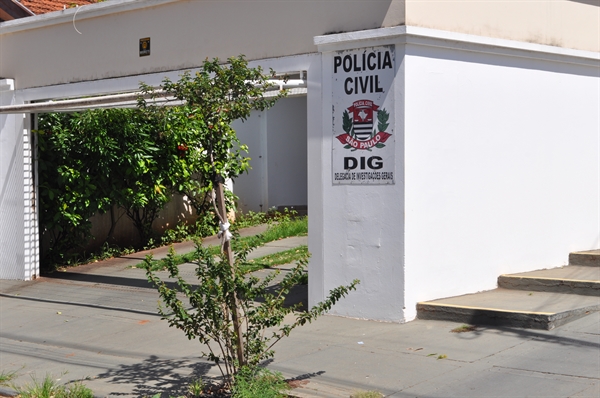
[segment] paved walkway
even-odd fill
[[[600,315],[596,313],[551,331],[536,331],[512,328],[479,328],[473,332],[451,333],[459,324],[449,322],[416,320],[402,325],[326,316],[309,325],[298,329],[276,346],[276,359],[268,364],[269,368],[282,372],[286,377],[300,380],[294,395],[308,397],[348,397],[355,390],[378,390],[390,397],[600,397]],[[164,397],[179,394],[189,378],[218,376],[218,372],[210,363],[200,358],[202,349],[198,343],[190,342],[180,331],[170,328],[156,313],[157,293],[147,286],[143,269],[129,268],[144,256],[134,255],[76,268],[49,278],[40,278],[33,282],[0,281],[0,371],[18,371],[17,384],[29,383],[33,374],[39,378],[48,373],[64,382],[83,379],[98,397],[145,397],[162,391]],[[251,255],[253,257],[307,243],[305,238],[293,238],[271,243]],[[306,299],[306,289],[297,293]],[[180,252],[187,247],[180,244]]]

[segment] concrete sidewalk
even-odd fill
[[[467,333],[451,333],[460,323],[418,320],[404,324],[392,324],[326,316],[309,325],[299,328],[277,345],[275,358],[267,366],[299,381],[292,394],[303,397],[348,397],[354,390],[378,390],[390,397],[600,397],[600,315],[596,313],[551,331],[534,331],[522,329],[482,327]],[[147,284],[143,270],[129,267],[144,258],[140,254],[73,269],[50,278],[40,278],[33,282],[0,281],[0,372],[18,371],[17,385],[29,383],[33,374],[40,378],[48,373],[64,382],[83,379],[98,397],[142,397],[161,392],[165,396],[181,394],[186,383],[193,377],[218,377],[218,370],[201,357],[202,345],[186,339],[182,332],[171,328],[156,313],[158,294]],[[305,237],[275,241],[251,255],[258,256],[307,243]]]

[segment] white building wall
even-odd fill
[[[569,251],[600,248],[599,188],[600,174],[600,83],[598,66],[576,59],[540,59],[537,52],[501,55],[488,53],[485,48],[465,50],[454,48],[407,45],[406,66],[406,228],[406,286],[407,318],[415,316],[414,304],[419,301],[495,288],[497,275],[567,264]]]
[[[532,0],[506,1],[486,0],[435,0],[433,1],[405,1],[406,25],[423,27],[490,37],[500,38],[589,51],[600,51],[600,3],[596,0],[552,0],[548,1]]]
[[[331,310],[333,314],[390,321],[408,321],[416,316],[416,302],[494,288],[499,274],[564,265],[570,251],[595,249],[600,246],[600,56],[595,53],[411,27],[400,27],[314,38],[323,56],[321,95],[322,120],[308,127],[321,129],[321,182],[316,200],[322,199],[322,219],[310,219],[322,228],[322,256],[312,259],[310,272],[324,274],[322,290],[310,289],[309,304],[320,301],[330,289],[358,277],[361,286]],[[331,174],[331,122],[332,62],[334,51],[395,44],[397,72],[395,82],[396,186],[333,186]]]
[[[233,192],[239,197],[238,210],[243,212],[254,211],[252,212],[266,211],[268,208],[268,201],[267,148],[266,111],[253,111],[248,119],[244,121],[236,120],[232,125],[241,143],[247,145],[248,152],[242,154],[250,158],[250,165],[251,169],[235,178],[233,185]]]
[[[269,207],[290,206],[307,206],[307,103],[306,96],[300,97],[286,98],[278,101],[274,107],[267,112],[267,140],[268,152],[267,165],[269,188]]]
[[[112,0],[95,4],[3,23],[0,27],[0,76],[14,78],[19,89],[186,69],[199,66],[207,57],[225,59],[243,54],[250,60],[283,57],[316,52],[312,37],[332,32],[351,31],[404,24],[404,0],[354,1],[310,1],[302,0],[254,1]],[[151,55],[139,57],[139,39],[151,37]],[[42,74],[39,65],[44,65]]]
[[[38,275],[38,252],[37,221],[35,206],[31,136],[28,128],[29,118],[22,114],[2,114],[0,118],[0,269],[0,279],[23,279],[28,280],[34,278]],[[14,105],[18,101],[15,94],[13,80],[0,80],[0,105]]]
[[[403,68],[403,48],[399,44],[395,49],[395,83],[390,87],[385,87],[385,96],[392,95],[395,106],[395,126],[390,127],[395,136],[396,183],[392,185],[333,185],[332,176],[332,117],[341,118],[342,109],[332,109],[333,72],[333,61],[336,51],[327,51],[322,54],[322,76],[320,109],[322,114],[321,125],[309,124],[309,131],[315,129],[321,133],[312,139],[319,141],[321,148],[312,148],[309,137],[309,147],[316,152],[309,154],[309,165],[314,161],[321,166],[319,178],[313,179],[309,173],[309,249],[312,254],[309,271],[309,305],[314,305],[325,298],[330,290],[341,285],[349,285],[355,278],[360,280],[357,290],[352,292],[332,308],[331,314],[361,318],[396,322],[404,320],[404,272],[403,268],[404,248],[404,216],[402,210],[404,206],[403,164],[404,153],[402,136],[403,132],[403,98],[403,81],[401,76]],[[313,280],[313,273],[322,278],[319,289],[310,286]],[[353,43],[354,47],[340,43],[339,49],[360,48],[362,44]],[[323,212],[315,217],[314,208]],[[365,43],[366,48],[378,43]],[[314,187],[312,182],[321,184]]]
[[[238,208],[242,211],[266,211],[272,207],[287,206],[307,206],[307,102],[306,95],[280,99],[273,108],[266,111],[254,111],[246,121],[237,120],[232,125],[241,142],[249,147],[247,155],[250,159],[251,170],[237,177],[234,183],[234,192],[239,198]]]

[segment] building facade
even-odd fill
[[[234,192],[247,200],[247,207],[299,205],[304,194],[309,213],[309,305],[320,302],[331,288],[360,278],[360,287],[332,309],[331,313],[352,317],[401,322],[413,319],[418,301],[494,288],[498,274],[566,264],[569,251],[594,249],[600,247],[600,4],[594,0],[522,1],[518,2],[441,0],[433,2],[389,0],[352,2],[283,0],[271,2],[238,1],[114,0],[0,24],[1,129],[0,136],[0,225],[6,226],[0,234],[0,277],[26,279],[38,275],[35,182],[30,113],[9,113],[7,105],[135,91],[141,81],[153,85],[199,66],[205,58],[246,55],[252,65],[305,76],[306,87],[265,114],[256,114],[237,128],[243,140],[249,142],[255,172],[238,181]],[[150,51],[141,57],[140,40],[150,38]]]

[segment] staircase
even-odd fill
[[[417,303],[417,318],[422,319],[447,320],[476,325],[491,325],[550,330],[596,311],[600,311],[600,250],[584,251],[569,254],[569,266],[522,273],[501,275],[498,279],[498,288],[490,291]]]

